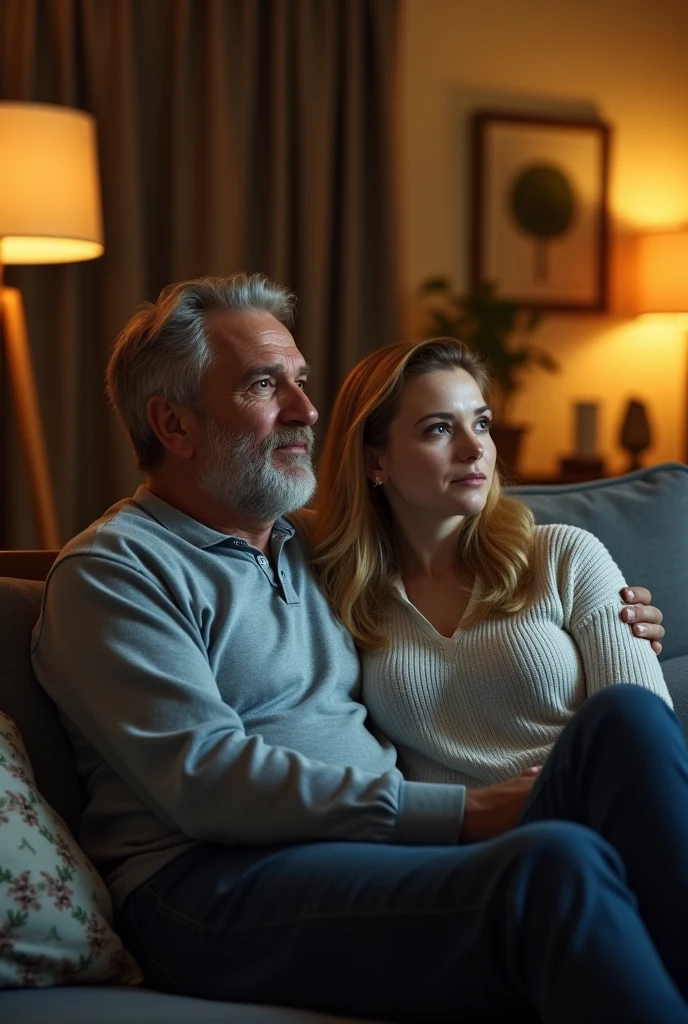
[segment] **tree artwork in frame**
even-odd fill
[[[605,311],[607,302],[607,195],[609,127],[601,122],[562,121],[492,112],[478,112],[472,119],[471,248],[471,283],[494,282],[500,297],[529,307],[563,311]]]

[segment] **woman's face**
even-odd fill
[[[381,481],[393,512],[420,511],[438,520],[476,514],[484,508],[495,470],[496,450],[490,434],[491,413],[475,380],[466,370],[456,368],[434,372],[412,379],[402,392],[397,413],[390,425],[386,446],[370,452],[369,477]]]

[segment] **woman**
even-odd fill
[[[417,344],[394,346],[375,352],[356,367],[342,387],[334,409],[320,465],[319,498],[313,536],[313,560],[323,588],[362,651],[364,700],[376,725],[397,744],[402,772],[412,780],[462,783],[470,787],[497,783],[545,762],[555,740],[585,699],[608,685],[624,682],[644,686],[672,705],[659,665],[648,644],[636,639],[618,617],[623,576],[602,544],[590,534],[571,526],[536,526],[529,508],[501,492],[490,425],[486,370],[476,355],[454,339],[437,339]]]
[[[684,1002],[688,1002],[688,869],[688,751],[655,657],[618,619],[621,574],[604,547],[590,533],[568,526],[536,526],[527,507],[500,493],[483,364],[461,344],[448,338],[378,350],[349,375],[336,401],[322,457],[318,505],[312,535],[315,568],[331,602],[362,650],[363,696],[374,721],[398,746],[401,768],[410,780],[457,781],[467,787],[460,843],[492,838],[520,824],[558,818],[588,827],[608,842],[608,855],[619,857],[639,916],[653,943],[653,966],[667,969]],[[583,890],[563,889],[552,883],[552,899],[585,907],[591,923],[597,910]]]

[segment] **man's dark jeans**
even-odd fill
[[[679,723],[661,700],[639,687],[617,685],[588,700],[565,729],[534,788],[518,828],[492,841],[457,847],[406,847],[340,842],[239,850],[204,844],[173,862],[128,897],[118,926],[152,985],[170,991],[219,999],[279,1004],[398,1022],[543,1020],[547,1024],[688,1024],[688,755]]]

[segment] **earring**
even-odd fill
[[[382,480],[376,477],[374,481],[373,482],[373,488],[376,489],[380,487],[382,483]]]

